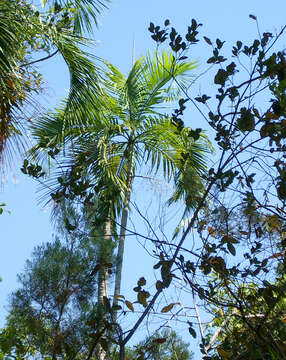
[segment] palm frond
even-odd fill
[[[149,116],[142,124],[137,133],[136,142],[142,145],[144,149],[143,156],[146,162],[151,161],[151,168],[157,172],[162,165],[163,175],[169,179],[176,166],[176,153],[175,149],[178,149],[181,145],[176,133],[176,127],[171,123],[170,119],[166,116],[155,117]]]
[[[179,160],[174,179],[175,190],[173,194],[169,200],[169,204],[182,200],[185,202],[185,209],[183,217],[191,210],[196,207],[204,191],[204,180],[207,170],[207,154],[211,153],[213,150],[209,141],[206,136],[202,133],[199,139],[195,141],[189,134],[190,128],[183,128],[179,134],[184,150],[177,153],[177,157]]]
[[[98,59],[85,52],[80,48],[86,44],[86,39],[73,35],[69,31],[62,30],[53,38],[53,42],[60,52],[66,63],[69,69],[70,75],[70,88],[68,97],[65,106],[65,113],[68,118],[70,116],[69,122],[75,124],[81,124],[81,118],[85,118],[89,111],[88,110],[86,104],[91,105],[97,108],[98,106],[101,90],[99,83],[100,68],[94,64],[94,61]],[[74,118],[73,114],[76,110],[76,113],[81,113],[81,117]]]
[[[74,25],[74,32],[77,34],[82,34],[86,31],[91,34],[93,28],[93,24],[97,25],[98,23],[97,18],[101,13],[103,9],[107,7],[108,0],[42,0],[42,4],[44,7],[47,3],[55,9],[55,6],[60,7],[66,7],[69,11],[73,13]]]
[[[2,12],[0,7],[0,67],[2,72],[6,70],[7,71],[13,71],[13,69],[16,65],[15,52],[15,48],[10,44],[15,44],[17,40],[15,33],[13,32],[13,28],[10,17],[5,16]]]
[[[150,109],[149,108],[171,99],[175,99],[180,94],[182,89],[178,88],[178,86],[183,86],[186,82],[190,80],[190,71],[196,67],[196,63],[183,61],[178,62],[174,56],[169,52],[162,51],[161,53],[154,52],[153,54],[149,54],[141,60],[144,70],[142,73],[143,82],[148,89],[148,95],[142,108]]]
[[[71,34],[69,30],[63,30],[58,33],[54,33],[51,39],[53,43],[58,49],[63,57],[70,71],[70,87],[68,96],[57,110],[35,120],[32,126],[32,133],[36,140],[42,142],[44,136],[55,143],[60,146],[65,142],[88,131],[90,124],[99,126],[102,120],[101,117],[102,112],[98,109],[102,107],[102,100],[104,96],[99,83],[100,73],[100,68],[94,64],[93,60],[98,60],[82,50],[80,47],[86,44],[86,39],[75,35]],[[51,139],[55,136],[54,140]]]
[[[108,70],[106,73],[106,79],[104,82],[104,86],[106,90],[109,97],[107,98],[106,108],[110,110],[109,113],[114,115],[121,119],[121,121],[127,123],[130,119],[134,117],[134,113],[136,112],[137,104],[141,96],[140,95],[141,88],[138,87],[138,77],[140,76],[141,70],[140,64],[136,62],[133,67],[127,78],[115,67],[109,63],[105,62]]]

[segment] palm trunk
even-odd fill
[[[100,257],[99,261],[100,267],[98,271],[98,288],[97,307],[97,311],[99,320],[98,325],[98,332],[102,332],[104,328],[104,324],[103,320],[106,314],[105,311],[104,301],[104,297],[108,298],[108,277],[109,277],[107,264],[110,262],[110,256],[109,249],[110,245],[106,243],[111,241],[111,223],[110,219],[106,219],[104,226],[104,233],[103,240],[101,244],[101,248],[99,251]],[[106,352],[99,343],[96,350],[97,358],[100,360],[106,359],[107,354]],[[102,337],[106,337],[106,333],[104,330]]]
[[[129,211],[129,206],[132,187],[133,174],[134,166],[134,145],[131,141],[130,147],[130,158],[127,171],[126,191],[125,194],[122,215],[120,225],[120,233],[118,245],[118,249],[116,259],[116,267],[115,280],[114,293],[113,306],[118,305],[118,299],[115,295],[120,295],[121,290],[122,270],[124,251],[126,229]],[[113,314],[113,321],[116,322],[117,318],[116,309]],[[131,139],[132,142],[132,136]]]
[[[111,223],[110,219],[107,219],[104,225],[104,234],[103,238],[105,243],[102,244],[102,248],[99,252],[100,254],[100,258],[99,260],[101,265],[98,272],[98,304],[99,306],[103,306],[103,298],[108,296],[108,267],[107,265],[110,261],[110,254],[106,252],[106,242],[110,242],[111,236]]]

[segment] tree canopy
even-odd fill
[[[0,65],[3,75],[0,82],[1,153],[6,142],[22,136],[17,120],[18,112],[41,87],[41,77],[33,65],[60,54],[69,68],[71,81],[68,96],[57,109],[34,117],[29,130],[34,143],[27,153],[21,171],[41,182],[44,200],[52,204],[57,234],[54,241],[37,247],[19,278],[20,286],[11,296],[9,313],[6,326],[0,334],[1,358],[90,359],[192,359],[186,343],[172,327],[189,330],[187,342],[200,340],[201,358],[205,360],[255,359],[269,360],[286,358],[285,337],[285,287],[286,115],[286,60],[283,46],[285,26],[276,33],[261,32],[256,15],[249,14],[249,21],[257,23],[258,37],[247,42],[238,39],[230,47],[223,39],[200,36],[201,25],[193,18],[185,33],[180,33],[167,19],[162,26],[150,22],[149,31],[157,50],[137,59],[126,77],[118,68],[104,60],[100,64],[82,48],[104,4],[100,1],[45,1],[42,12],[24,1],[3,1],[0,7]],[[128,293],[122,293],[122,270],[125,244],[128,235],[138,240],[153,263],[153,277],[143,273]],[[138,175],[145,181],[159,176],[171,188],[160,205],[164,210],[155,215],[134,197],[135,182]],[[194,46],[205,46],[211,52],[204,62],[206,69],[200,70],[189,54]],[[206,128],[186,126],[185,113],[188,106],[193,109],[194,118],[200,116]],[[200,81],[205,76],[212,86],[193,96],[192,86]],[[20,46],[6,46],[11,40],[19,42]],[[141,252],[133,256],[141,262]],[[34,54],[45,54],[34,61]],[[23,18],[32,20],[29,27]],[[138,224],[144,222],[145,232]],[[193,70],[201,72],[194,77]]]

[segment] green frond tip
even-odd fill
[[[111,98],[116,99],[116,104],[113,100],[112,111],[116,109],[117,115],[125,122],[133,123],[132,126],[136,126],[143,121],[146,116],[157,114],[161,114],[162,108],[166,104],[178,100],[182,97],[184,89],[188,86],[192,78],[192,71],[196,66],[196,62],[180,61],[179,63],[174,56],[169,52],[164,51],[151,53],[146,56],[139,57],[133,65],[129,73],[126,78],[115,66],[105,62],[107,69],[105,73],[105,78],[103,86]]]
[[[184,201],[185,208],[182,220],[184,220],[186,215],[196,207],[201,200],[205,189],[205,184],[204,180],[207,172],[207,154],[213,153],[213,150],[209,140],[203,132],[201,132],[198,140],[195,140],[191,137],[189,135],[192,130],[186,127],[177,135],[180,137],[182,146],[176,150],[176,157],[177,163],[176,173],[174,179],[174,191],[171,197],[168,201],[169,205],[179,201]]]
[[[168,84],[168,91],[175,85],[171,82],[169,85],[170,80],[176,80],[177,86],[185,86],[189,83],[192,76],[191,70],[195,69],[197,66],[197,62],[193,61],[177,61],[176,57],[170,52],[164,51],[159,52],[155,51],[152,53],[148,53],[147,56],[140,58],[139,61],[142,61],[143,75],[146,84],[149,90],[153,90],[160,85],[160,88]]]
[[[42,6],[44,7],[48,4],[51,8],[66,9],[73,15],[73,22],[74,32],[77,34],[82,34],[85,32],[92,33],[93,29],[93,25],[97,26],[98,24],[97,18],[101,13],[107,6],[110,1],[108,0],[42,0]]]

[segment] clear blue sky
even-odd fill
[[[227,41],[226,46],[239,39],[246,40],[257,36],[256,23],[247,16],[252,13],[257,16],[262,31],[274,32],[279,30],[285,21],[286,5],[285,0],[266,1],[256,0],[247,1],[211,0],[200,1],[182,0],[177,1],[165,0],[147,0],[143,1],[125,0],[111,1],[109,8],[99,20],[99,29],[95,31],[97,43],[93,51],[97,56],[104,58],[116,66],[123,72],[127,72],[131,67],[133,42],[135,38],[135,58],[155,48],[155,44],[151,39],[147,29],[150,22],[160,25],[168,18],[173,26],[183,32],[192,17],[202,23],[201,34],[214,40],[218,38]],[[52,230],[49,220],[49,211],[37,205],[36,183],[21,174],[17,168],[7,175],[0,197],[0,202],[5,202],[10,213],[5,212],[0,217],[1,238],[0,265],[0,276],[4,279],[0,286],[0,315],[1,327],[4,323],[8,294],[17,287],[16,274],[22,271],[25,260],[29,257],[34,246],[50,240],[52,236]],[[65,95],[68,87],[68,73],[59,59],[52,59],[41,67],[46,81],[47,93],[41,97],[41,103],[46,107],[53,106],[59,99]],[[133,287],[137,278],[150,269],[144,267],[144,261],[138,264],[132,255],[133,249],[130,245],[126,252],[127,261],[124,268],[125,274],[124,280],[126,288]],[[206,43],[202,42],[192,48],[191,58],[199,60],[200,66],[199,71],[205,68],[204,62],[211,53],[211,49]],[[200,115],[190,108],[186,114],[186,125],[196,127]],[[206,78],[201,85],[201,91],[210,85]]]

